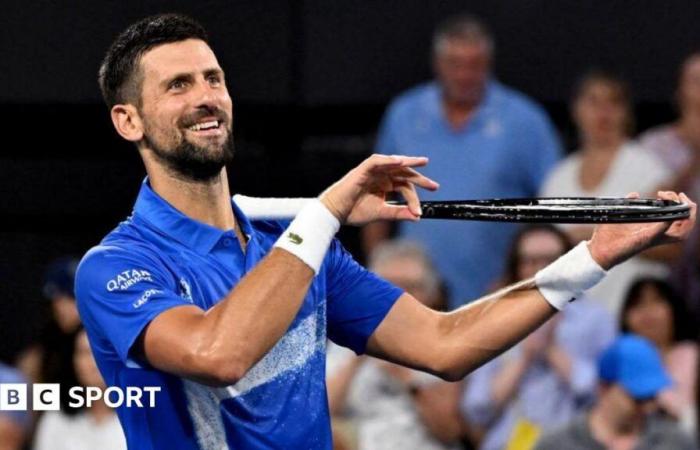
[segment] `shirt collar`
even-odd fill
[[[495,112],[497,99],[501,84],[493,78],[489,78],[486,82],[482,99],[477,106],[473,115],[469,122],[473,122],[480,119],[483,116]],[[432,114],[442,121],[446,120],[443,108],[442,96],[443,96],[441,84],[437,81],[432,81],[432,85],[430,101],[428,107]]]
[[[219,241],[224,234],[231,234],[232,230],[223,231],[204,223],[195,220],[185,215],[170,204],[152,189],[147,176],[143,182],[134,207],[134,215],[146,221],[160,232],[170,237],[202,254],[209,253]],[[252,227],[250,222],[232,199],[231,203],[234,214],[242,232],[250,238],[252,234]]]

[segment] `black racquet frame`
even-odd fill
[[[572,224],[599,223],[631,223],[672,221],[688,218],[691,210],[688,205],[668,200],[650,199],[576,197],[552,197],[550,198],[523,198],[476,200],[422,201],[421,206],[423,213],[421,218],[531,223],[568,223]],[[405,204],[405,202],[389,202],[396,204]]]

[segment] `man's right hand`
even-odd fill
[[[693,202],[683,193],[679,194],[670,191],[658,192],[658,199],[679,201],[690,206],[690,218],[671,222],[638,223],[622,224],[609,224],[597,226],[588,244],[592,257],[603,269],[607,270],[633,256],[645,250],[654,246],[678,242],[686,239],[694,227],[696,219],[697,205]],[[639,194],[633,193],[627,198],[636,198]]]
[[[412,157],[397,155],[390,156],[375,154],[365,160],[321,194],[320,201],[343,223],[354,225],[361,225],[378,220],[418,220],[421,214],[419,199],[416,192],[415,186],[434,191],[440,186],[436,182],[422,175],[412,168],[427,165],[428,159],[424,157]],[[386,203],[386,195],[391,192],[398,192],[406,199],[407,205],[390,205]]]

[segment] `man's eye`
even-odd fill
[[[170,89],[174,89],[177,90],[182,89],[186,86],[186,82],[182,80],[176,80],[170,83]]]
[[[207,78],[210,84],[215,85],[219,85],[221,82],[220,77],[213,75]]]

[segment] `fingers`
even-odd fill
[[[388,156],[386,155],[374,154],[360,164],[368,170],[373,170],[377,168],[406,167],[418,167],[425,166],[428,162],[428,157],[414,157],[399,155],[392,155]]]
[[[676,202],[680,202],[680,198],[678,194],[672,191],[657,191],[657,196],[659,199],[675,201]]]
[[[627,194],[625,198],[632,199],[636,199],[640,198],[640,194],[637,192],[631,192]]]
[[[695,223],[697,214],[697,205],[683,193],[677,194],[676,192],[668,191],[659,191],[657,194],[658,198],[665,200],[669,200],[679,202],[688,205],[690,209],[689,217],[686,219],[674,221],[669,229],[666,233],[666,240],[677,241],[686,238],[690,233]]]
[[[388,205],[384,204],[379,214],[379,219],[390,220],[401,220],[418,221],[421,217],[416,215],[411,211],[407,205]]]
[[[691,200],[690,199],[685,193],[681,193],[680,195],[680,199],[682,203],[687,204],[690,208],[690,221],[694,223],[696,219],[697,209],[697,204]]]
[[[410,183],[400,183],[395,186],[395,191],[400,193],[403,197],[407,204],[409,210],[413,214],[418,217],[422,216],[422,211],[420,205],[420,201],[416,192],[414,184]]]
[[[411,168],[403,168],[398,171],[393,175],[397,181],[408,182],[414,185],[416,185],[427,190],[434,191],[439,188],[439,183],[423,175]]]
[[[398,159],[402,161],[402,165],[406,167],[421,167],[426,165],[430,160],[426,157],[413,157],[401,155],[390,155],[389,157]]]

